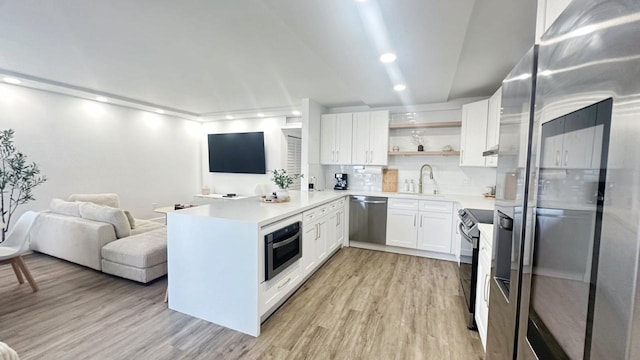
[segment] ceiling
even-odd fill
[[[370,0],[363,2],[348,0],[241,0],[232,1],[176,0],[100,1],[65,0],[36,1],[0,0],[0,72],[12,73],[200,115],[298,105],[302,98],[310,98],[328,107],[355,105],[382,106],[437,103],[459,98],[490,95],[534,41],[536,0]],[[383,51],[394,51],[399,59],[391,66],[380,63],[378,58]],[[407,84],[407,90],[395,93],[393,85],[401,82]]]

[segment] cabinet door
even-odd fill
[[[329,215],[328,219],[327,228],[328,229],[327,234],[327,250],[328,254],[332,253],[336,249],[338,245],[337,241],[338,225],[338,211],[332,211]]]
[[[592,165],[593,150],[595,131],[596,119],[597,115],[595,107],[591,109],[568,115],[565,124],[563,143],[562,168],[569,169],[589,169]],[[577,130],[578,126],[583,127]]]
[[[370,113],[370,130],[369,153],[369,160],[368,164],[377,165],[387,165],[388,161],[388,151],[389,129],[389,111],[375,111]]]
[[[326,114],[321,116],[320,151],[320,160],[321,164],[331,164],[335,163],[337,159],[336,156],[335,142],[336,132],[336,121],[337,115],[333,114]]]
[[[479,334],[484,348],[486,349],[487,328],[488,322],[488,294],[489,290],[490,268],[484,259],[480,259],[478,263],[477,281],[476,288],[475,318]]]
[[[336,119],[334,131],[335,141],[335,163],[343,165],[348,165],[352,163],[352,136],[353,128],[352,113],[346,113],[344,114],[338,114]]]
[[[345,215],[344,208],[342,208],[338,210],[337,215],[336,238],[336,246],[339,248],[344,241],[345,235]]]
[[[502,88],[499,88],[493,96],[489,100],[487,130],[487,149],[499,144],[499,126],[501,114],[501,108]],[[489,156],[485,158],[485,165],[488,167],[497,167],[497,156]]]
[[[302,262],[303,268],[303,272],[305,276],[313,271],[317,264],[316,257],[316,243],[318,236],[318,230],[317,223],[313,222],[313,223],[304,224],[303,235]]]
[[[330,230],[328,226],[328,219],[329,218],[325,217],[318,221],[318,230],[319,232],[318,237],[315,242],[315,252],[317,264],[315,265],[318,266],[327,256],[327,240],[330,235]]]
[[[444,253],[452,253],[452,235],[451,231],[452,227],[452,217],[451,213],[433,212],[419,212],[418,249]]]
[[[462,110],[462,121],[460,166],[466,166],[485,167],[485,159],[481,154],[486,148],[487,118],[488,116],[488,100],[481,101],[463,105]]]
[[[410,248],[416,249],[417,245],[417,231],[418,211],[406,210],[388,209],[387,218],[387,222],[386,245]]]
[[[369,118],[370,114],[367,112],[353,113],[353,125],[352,148],[352,163],[354,164],[361,165],[368,164],[369,158],[370,124]]]

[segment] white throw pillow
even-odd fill
[[[82,203],[79,208],[81,216],[86,219],[104,222],[111,224],[114,226],[117,238],[123,238],[131,235],[131,229],[130,224],[123,210],[111,207],[98,205],[91,203]]]
[[[53,198],[50,203],[50,208],[51,212],[64,215],[76,217],[81,217],[79,207],[81,203],[77,202],[72,202],[61,200],[63,199]]]
[[[120,207],[118,194],[113,193],[106,193],[102,194],[73,194],[69,196],[69,201],[77,201],[88,202],[100,205],[108,206],[116,208]]]

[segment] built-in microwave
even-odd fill
[[[265,280],[270,280],[289,266],[302,257],[302,230],[301,222],[296,222],[286,226],[264,236],[265,246]]]

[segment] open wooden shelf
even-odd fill
[[[427,156],[456,156],[460,155],[460,151],[392,151],[387,153],[391,156],[420,156],[418,155]]]
[[[457,127],[461,127],[461,121],[453,121],[451,122],[440,122],[418,123],[409,123],[395,124],[393,123],[389,125],[389,129],[401,129],[424,128],[434,128]]]

